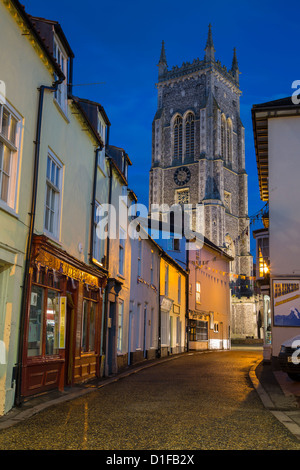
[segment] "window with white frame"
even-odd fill
[[[151,275],[150,280],[152,286],[154,283],[154,252],[155,251],[151,250],[151,268],[150,266],[151,271]]]
[[[118,352],[122,352],[123,340],[123,324],[124,306],[124,302],[123,300],[119,300],[118,307],[118,327],[117,344],[117,348]]]
[[[98,156],[98,165],[103,172],[105,173],[105,153],[106,131],[106,127],[102,119],[100,112],[98,112],[97,127],[98,134],[101,136],[104,145],[103,149],[99,151]]]
[[[169,266],[167,265],[165,265],[165,296],[168,296],[169,292]]]
[[[200,282],[196,282],[196,303],[201,303],[201,286]]]
[[[125,231],[121,228],[120,227],[119,240],[119,273],[120,275],[124,275],[124,271],[125,255]]]
[[[95,260],[102,264],[104,263],[105,247],[105,239],[98,236],[97,231],[98,217],[97,215],[100,211],[101,204],[96,201],[95,204],[94,226],[94,241],[93,252],[93,256]]]
[[[58,87],[57,91],[55,93],[55,98],[62,110],[66,113],[67,109],[67,85],[68,63],[68,59],[58,39],[55,36],[54,40],[53,55],[61,69],[66,78]],[[56,80],[59,77],[55,76]]]
[[[21,119],[12,107],[7,104],[2,104],[0,103],[0,202],[3,203],[13,209],[15,209],[16,203],[17,182],[19,171],[19,157],[20,145],[21,123]]]
[[[182,303],[181,302],[181,276],[182,275],[178,274],[178,304]]]
[[[176,343],[179,345],[181,345],[181,324],[180,317],[177,317],[176,320]]]
[[[153,347],[154,345],[155,333],[154,328],[155,324],[154,309],[152,306],[151,311],[150,329],[150,347]]]
[[[170,317],[168,312],[164,311],[162,311],[161,314],[161,344],[165,346],[168,345],[169,345],[170,337]]]
[[[138,277],[142,276],[141,275],[141,271],[142,255],[142,241],[140,238],[138,241]]]
[[[63,171],[61,163],[58,160],[50,151],[47,157],[46,187],[45,208],[45,212],[44,227],[45,231],[50,234],[56,238],[59,238],[60,219],[61,209],[61,202],[62,180],[62,171]]]
[[[141,304],[139,303],[137,304],[136,317],[135,325],[136,341],[136,349],[140,349],[140,334],[141,316]]]

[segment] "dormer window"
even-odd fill
[[[102,118],[100,113],[98,111],[97,124],[97,131],[101,138],[102,138],[103,144],[103,149],[99,152],[98,159],[98,165],[103,172],[105,173],[105,154],[106,134],[106,126]]]
[[[122,172],[126,179],[127,181],[128,170],[128,166],[125,153],[123,153],[122,156]]]
[[[53,53],[56,60],[66,78],[58,87],[57,91],[55,93],[55,98],[61,109],[66,113],[67,109],[67,86],[68,64],[68,58],[58,40],[55,36],[54,39],[54,44]],[[55,76],[55,80],[59,77]]]

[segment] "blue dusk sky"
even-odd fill
[[[133,0],[81,1],[55,0],[44,2],[37,0],[24,0],[25,9],[29,14],[59,21],[75,55],[74,66],[74,84],[80,84],[72,90],[75,95],[99,102],[103,105],[111,122],[110,144],[125,148],[133,163],[129,175],[129,185],[137,194],[139,202],[148,206],[148,185],[151,162],[151,127],[157,104],[157,94],[155,84],[157,80],[161,41],[165,41],[166,56],[169,68],[198,58],[203,60],[209,22],[212,26],[213,39],[216,51],[215,57],[230,69],[232,61],[233,48],[236,47],[240,73],[240,86],[242,93],[240,101],[241,119],[245,127],[246,143],[246,168],[248,175],[249,199],[249,217],[259,211],[264,205],[259,195],[251,116],[251,105],[288,96],[292,93],[292,81],[300,79],[299,62],[299,15],[294,5],[277,0],[243,0],[213,1],[191,0],[184,2],[176,0]],[[252,228],[256,229],[261,226],[258,221]],[[251,252],[255,252],[253,242]]]

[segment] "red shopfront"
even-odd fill
[[[23,346],[22,381],[21,396],[26,397],[36,395],[54,389],[63,390],[65,386],[69,386],[98,377],[100,372],[101,349],[102,294],[106,284],[106,276],[104,271],[85,264],[53,246],[45,236],[35,236],[34,240],[30,272],[30,283],[27,304],[25,328],[25,338]]]

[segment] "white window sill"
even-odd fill
[[[56,237],[52,234],[46,230],[43,231],[45,232],[43,232],[46,237],[50,239],[50,240],[56,244],[61,247],[62,245],[61,241]]]
[[[14,209],[9,206],[8,204],[1,200],[0,201],[0,210],[1,210],[8,213],[10,215],[16,218],[17,219],[19,219],[19,216]]]
[[[58,102],[54,96],[53,101],[59,112],[67,123],[68,123],[69,125],[70,121],[67,115],[67,103],[66,105],[66,109],[64,110],[60,104]]]
[[[106,177],[107,176],[105,172],[104,168],[102,168],[98,163],[98,168],[104,177]]]

